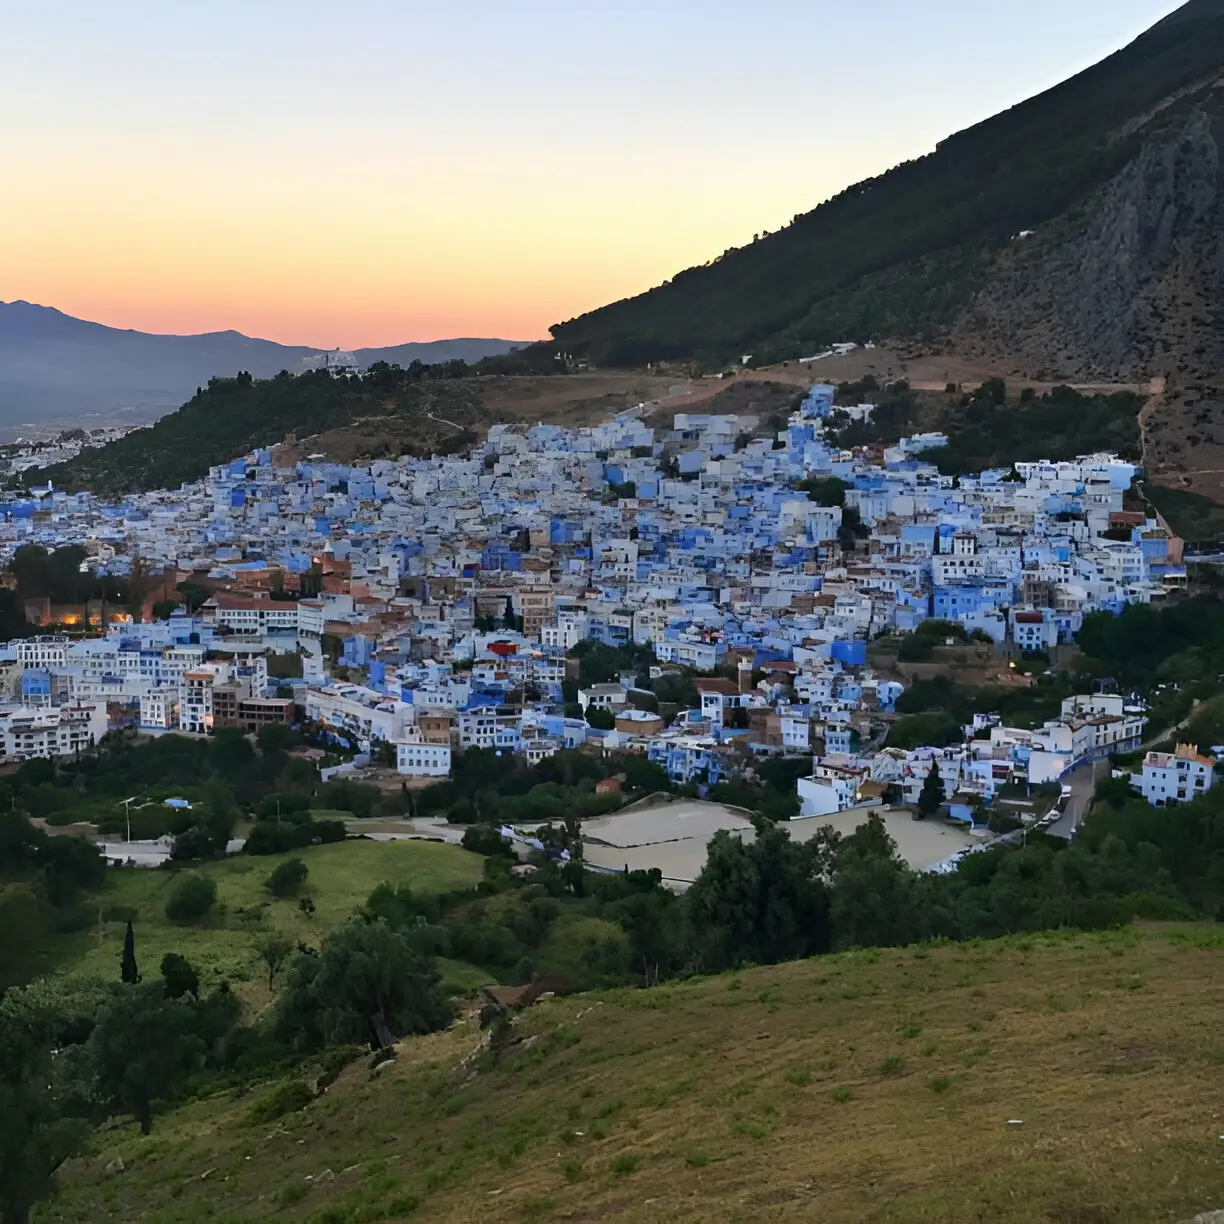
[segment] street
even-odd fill
[[[1110,767],[1109,760],[1105,759],[1085,763],[1068,775],[1066,784],[1070,785],[1072,793],[1061,816],[1044,831],[1048,834],[1071,840],[1074,836],[1079,823],[1088,812],[1097,782],[1107,775]]]

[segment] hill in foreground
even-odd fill
[[[415,1221],[823,1221],[1006,1221],[1069,1224],[1183,1219],[1224,1204],[1217,1077],[1224,1054],[1218,1011],[1224,937],[1217,927],[1161,927],[1091,935],[1053,934],[946,946],[852,953],[658,988],[547,1000],[522,1016],[512,1045],[495,1060],[485,1051],[475,1018],[401,1046],[395,1063],[374,1072],[362,1058],[306,1108],[275,1116],[284,1085],[196,1101],[162,1117],[151,1138],[141,1139],[132,1124],[101,1132],[93,1155],[66,1170],[64,1194],[41,1211],[39,1220],[288,1221],[347,1224],[411,1218]]]

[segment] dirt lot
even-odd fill
[[[584,822],[586,860],[604,868],[640,870],[658,868],[669,882],[682,886],[695,879],[705,864],[707,844],[717,831],[725,829],[751,839],[753,833],[751,822],[744,814],[719,804],[703,802],[677,802]],[[908,812],[880,809],[880,813],[903,858],[915,869],[927,868],[975,841],[963,830],[937,822],[914,822]],[[820,817],[790,822],[788,830],[795,841],[807,841],[823,827],[832,827],[846,836],[867,818],[860,810],[828,818]]]
[[[516,418],[531,424],[542,422],[578,427],[596,424],[639,404],[668,398],[674,389],[687,388],[688,380],[672,375],[656,375],[635,372],[605,371],[554,377],[495,376],[470,380],[473,388],[492,419]]]

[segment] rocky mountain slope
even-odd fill
[[[1213,310],[1224,272],[1219,241],[1221,206],[1220,152],[1224,109],[1224,0],[1194,0],[1124,49],[1065,83],[942,143],[933,154],[854,187],[775,233],[654,289],[553,328],[563,347],[605,361],[695,357],[716,361],[751,351],[761,361],[801,355],[837,340],[908,336],[1010,359],[1020,372],[1078,379],[1130,380],[1160,374],[1189,378],[1217,363],[1224,344]]]

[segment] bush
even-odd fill
[[[299,858],[294,857],[279,863],[266,880],[266,888],[276,897],[285,898],[296,894],[304,884],[309,874],[306,864]]]
[[[464,848],[479,854],[492,857],[514,857],[514,852],[507,840],[491,825],[476,824],[468,827],[464,832],[461,843]]]
[[[200,921],[210,913],[216,903],[216,885],[210,878],[194,874],[180,878],[173,887],[165,907],[166,916],[175,923],[186,924]]]
[[[174,1000],[189,995],[198,1000],[200,991],[198,976],[193,966],[182,955],[175,953],[168,953],[163,957],[160,967],[160,972],[165,984],[166,996]]]
[[[898,660],[902,662],[928,662],[934,657],[935,639],[929,635],[912,634],[903,640],[898,652]]]
[[[247,839],[245,850],[247,854],[258,856],[277,854],[304,848],[313,844],[325,844],[343,841],[347,836],[347,826],[340,820],[316,821],[309,820],[301,824],[259,822],[254,825]]]
[[[250,1125],[265,1125],[293,1112],[297,1112],[305,1108],[315,1100],[315,1094],[307,1084],[299,1079],[282,1083],[251,1106],[247,1113],[247,1120]]]

